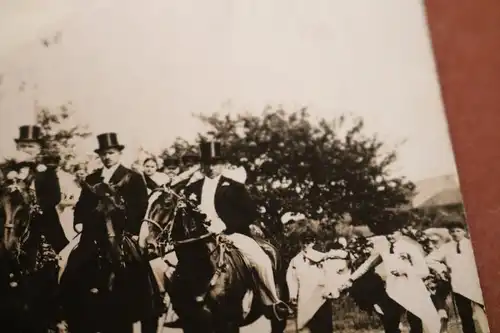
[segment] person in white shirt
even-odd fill
[[[251,236],[250,231],[250,225],[254,223],[258,217],[257,208],[244,184],[223,176],[223,171],[227,168],[221,153],[221,144],[217,142],[203,142],[200,147],[202,166],[204,176],[189,184],[184,191],[185,196],[198,207],[207,217],[210,222],[209,231],[218,234],[223,232],[249,261],[258,274],[264,286],[261,290],[261,298],[268,309],[267,313],[273,313],[279,320],[283,320],[290,314],[291,310],[285,303],[280,300],[277,294],[271,259]]]
[[[393,301],[393,306],[389,307],[385,306],[383,310],[386,316],[390,310],[392,321],[392,327],[386,327],[390,323],[385,323],[386,332],[400,332],[399,324],[401,316],[406,309],[411,333],[422,333],[424,329],[429,333],[440,333],[441,323],[439,316],[423,280],[430,272],[420,248],[405,238],[400,231],[396,230],[388,236],[388,241],[374,243],[374,251],[371,257],[356,270],[342,289],[347,289],[358,279],[370,270],[382,263],[387,273],[386,284],[386,292]]]
[[[445,222],[453,240],[444,244],[439,248],[429,254],[426,259],[430,267],[435,267],[441,264],[445,264],[450,270],[452,291],[454,299],[462,324],[462,329],[464,333],[477,333],[475,326],[473,316],[475,314],[482,333],[489,332],[489,329],[485,313],[483,297],[476,265],[471,241],[466,236],[466,224],[460,216],[456,215],[452,215],[447,217]]]
[[[310,224],[300,232],[299,239],[302,249],[290,262],[287,270],[286,279],[289,291],[291,305],[295,308],[297,313],[296,328],[298,332],[306,331],[315,332],[333,332],[332,314],[333,308],[333,300],[340,296],[339,287],[342,283],[344,278],[348,278],[349,272],[347,264],[347,252],[338,248],[339,244],[332,250],[325,252],[325,243],[318,239],[318,235]]]

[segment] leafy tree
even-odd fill
[[[186,154],[198,154],[198,148],[196,144],[179,137],[177,137],[171,146],[163,151],[159,156],[165,160],[172,157],[178,159],[181,164],[181,171],[184,171],[185,167],[186,166],[182,166],[182,156]]]
[[[86,138],[92,134],[89,132],[87,126],[75,125],[71,123],[71,117],[74,113],[71,102],[61,105],[57,110],[52,110],[48,108],[42,108],[37,114],[37,124],[42,127],[43,137],[43,154],[53,161],[57,161],[64,171],[70,172],[75,163],[82,157],[76,156],[75,148],[79,141]]]
[[[347,117],[342,116],[332,120],[323,119],[314,121],[305,108],[294,112],[287,112],[282,109],[274,110],[268,107],[260,116],[249,114],[241,114],[236,116],[216,114],[207,116],[199,114],[200,119],[210,126],[210,130],[199,135],[199,140],[218,139],[225,145],[225,153],[232,164],[244,166],[248,174],[247,183],[250,191],[260,208],[262,219],[275,228],[282,228],[280,218],[286,212],[303,213],[312,219],[324,221],[327,227],[332,227],[331,221],[348,212],[353,216],[355,223],[369,225],[374,232],[380,231],[389,223],[400,223],[399,215],[394,208],[409,204],[409,199],[414,190],[414,184],[403,178],[391,176],[389,168],[396,160],[397,156],[395,152],[383,153],[384,144],[374,136],[364,135],[364,124],[362,119],[354,119],[351,126],[347,125]]]

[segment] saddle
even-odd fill
[[[257,273],[245,256],[233,245],[229,244],[225,248],[226,256],[224,260],[225,265],[230,265],[238,277],[244,284],[248,286],[248,290],[244,297],[242,304],[243,314],[242,325],[250,324],[255,318],[253,317],[257,314],[256,307],[260,303],[255,301],[259,299],[259,297],[261,288],[265,288],[260,279]],[[279,260],[276,248],[269,242],[259,237],[253,237],[267,255],[271,260],[274,273],[277,272]]]
[[[226,252],[229,257],[236,272],[238,272],[240,278],[246,282],[252,282],[245,280],[249,278],[247,277],[252,277],[252,280],[257,280],[252,283],[256,288],[260,286],[260,283],[256,274],[251,264],[250,263],[235,246],[230,243],[226,245]],[[279,260],[277,251],[275,247],[270,243],[266,240],[259,238],[253,237],[253,238],[267,255],[270,259],[272,263],[273,271],[276,271],[279,267]]]

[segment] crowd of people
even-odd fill
[[[449,272],[453,300],[457,308],[464,333],[476,333],[473,317],[477,319],[482,333],[488,332],[480,286],[471,243],[466,236],[466,223],[455,219],[448,224],[449,241],[429,230],[429,237],[435,247],[426,253],[419,243],[406,236],[402,229],[396,228],[384,235],[372,237],[370,241],[372,247],[363,262],[353,267],[350,263],[357,254],[353,246],[361,238],[355,234],[352,221],[347,217],[335,223],[336,238],[329,249],[318,247],[318,235],[309,228],[301,236],[302,249],[290,262],[287,278],[290,300],[282,300],[276,289],[275,274],[271,259],[253,237],[249,227],[258,220],[258,212],[245,185],[246,173],[244,168],[229,166],[225,161],[221,145],[217,142],[203,142],[199,154],[187,154],[180,158],[146,158],[140,167],[133,170],[121,164],[121,153],[124,148],[115,133],[105,133],[97,136],[98,146],[94,152],[99,155],[103,166],[96,170],[88,170],[85,164],[77,164],[71,174],[64,173],[55,166],[47,166],[42,158],[41,127],[21,126],[19,138],[15,139],[18,155],[8,158],[19,166],[6,175],[6,179],[23,179],[23,173],[33,172],[36,200],[41,209],[41,223],[33,224],[37,230],[57,253],[63,253],[62,271],[76,272],[75,265],[84,261],[86,239],[93,241],[102,226],[92,222],[100,217],[96,213],[100,208],[88,187],[103,184],[119,185],[120,197],[124,204],[126,223],[121,232],[132,240],[131,253],[134,246],[141,247],[140,235],[149,203],[149,196],[159,188],[168,188],[189,198],[207,217],[207,230],[215,234],[224,234],[248,261],[260,279],[260,296],[267,309],[264,313],[267,317],[283,321],[297,311],[297,330],[313,327],[316,313],[325,305],[333,302],[344,292],[349,292],[371,271],[378,270],[385,279],[380,294],[372,293],[373,305],[381,317],[386,333],[400,332],[401,315],[406,312],[411,332],[441,333],[447,315],[445,301],[434,298],[426,280],[432,270],[440,273]],[[152,268],[161,292],[165,279],[171,278],[171,266],[167,260],[155,260]],[[323,330],[331,325],[331,314],[319,324]],[[131,318],[142,319],[136,312],[131,313]],[[61,282],[73,280],[75,276],[63,278]],[[120,326],[120,332],[127,332],[128,328]]]
[[[410,332],[449,332],[450,313],[455,307],[463,333],[489,332],[480,285],[470,240],[467,236],[467,225],[459,214],[451,214],[444,219],[444,228],[431,228],[421,231],[411,227],[390,227],[385,234],[365,237],[356,228],[348,214],[335,224],[337,238],[326,243],[315,228],[305,228],[301,236],[302,250],[291,260],[287,273],[291,299],[298,312],[297,329],[306,332],[321,332],[318,328],[333,327],[331,323],[332,304],[343,291],[348,291],[360,305],[369,304],[364,310],[372,310],[380,316],[385,332],[402,332],[402,317],[405,312]],[[324,316],[317,316],[325,307],[329,309]]]

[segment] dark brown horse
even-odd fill
[[[93,193],[99,203],[96,210],[96,221],[85,221],[90,228],[82,234],[80,242],[68,257],[68,264],[61,278],[61,288],[65,317],[72,333],[117,332],[132,332],[133,323],[141,320],[142,332],[157,332],[157,318],[160,314],[161,300],[147,259],[142,256],[136,243],[123,230],[125,218],[125,205],[119,193],[120,186],[127,180],[126,178],[116,185],[100,183],[93,186],[83,183],[84,188]]]
[[[28,174],[19,178],[15,166],[9,166],[0,171],[0,198],[1,202],[0,215],[0,223],[2,230],[0,242],[0,325],[6,332],[19,333],[36,332],[45,333],[50,329],[54,329],[59,318],[57,295],[58,286],[57,281],[58,262],[56,254],[46,242],[44,237],[33,224],[39,214],[43,213],[36,201],[36,195],[30,185],[33,181],[33,174]]]
[[[287,321],[281,321],[266,313],[257,291],[260,283],[239,252],[223,235],[216,235],[208,232],[203,222],[205,217],[185,198],[165,188],[162,193],[151,203],[148,215],[145,220],[150,222],[150,231],[149,244],[156,244],[165,242],[169,243],[175,251],[178,261],[174,276],[167,289],[175,311],[180,319],[181,326],[185,333],[222,333],[239,332],[240,327],[251,324],[264,315],[271,317],[272,333],[283,333]],[[287,298],[284,272],[277,248],[261,239],[257,239],[274,262],[278,292],[282,298]],[[253,295],[249,312],[244,311],[244,298],[251,293]]]
[[[151,259],[166,256],[166,248],[169,241],[171,241],[170,237],[172,222],[177,211],[175,204],[176,202],[173,198],[172,194],[162,188],[158,188],[157,190],[152,191],[149,197],[149,204],[143,222],[140,235],[139,243],[145,252],[146,255]]]

